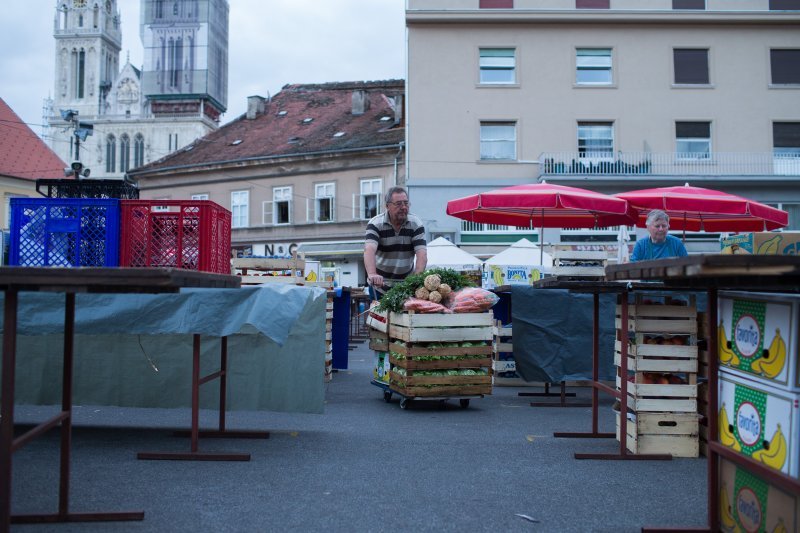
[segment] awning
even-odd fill
[[[353,241],[322,243],[301,243],[297,249],[298,253],[305,253],[306,257],[332,257],[359,256],[363,254],[364,246],[364,240],[359,241]]]

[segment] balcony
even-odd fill
[[[541,176],[646,176],[650,177],[669,176],[700,176],[721,177],[744,176],[777,176],[800,177],[800,154],[746,153],[713,153],[703,156],[699,154],[636,152],[619,152],[612,154],[597,154],[590,157],[583,153],[571,152],[546,152],[541,154],[539,161]]]

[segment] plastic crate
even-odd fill
[[[120,200],[122,239],[120,250],[120,265],[128,267],[168,267],[227,274],[231,273],[230,259],[231,255],[231,213],[214,202],[205,200]]]
[[[139,189],[132,183],[126,180],[114,179],[37,179],[36,184],[36,190],[45,197],[54,198],[98,198],[139,199]]]
[[[117,266],[119,257],[119,227],[120,205],[117,199],[94,199],[10,198],[11,222],[9,257],[9,264],[21,266],[87,267]]]

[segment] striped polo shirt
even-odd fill
[[[416,216],[409,213],[405,222],[398,233],[389,221],[388,212],[374,217],[368,222],[366,232],[366,242],[372,241],[377,243],[376,262],[376,273],[384,277],[389,286],[403,279],[413,271],[415,252],[426,247],[425,232],[422,221]]]

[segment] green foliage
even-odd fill
[[[441,282],[449,285],[454,292],[464,287],[470,287],[474,285],[468,277],[454,270],[445,268],[433,268],[418,274],[412,274],[402,281],[394,286],[382,297],[378,306],[378,311],[385,311],[402,312],[404,303],[408,298],[413,297],[416,289],[424,285],[424,280],[426,276],[433,274],[437,274],[441,277]]]

